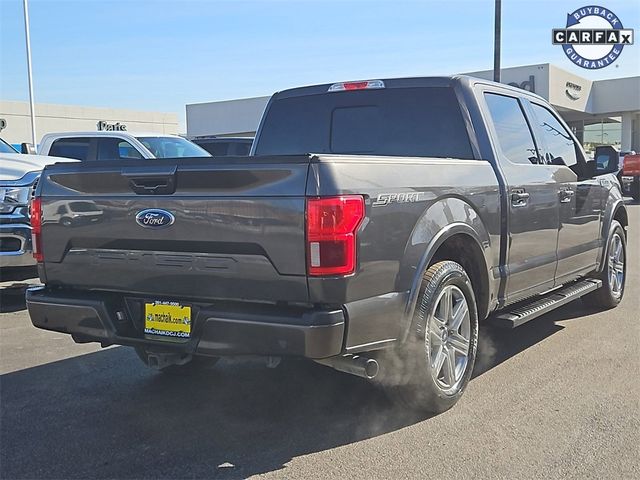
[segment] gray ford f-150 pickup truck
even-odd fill
[[[484,320],[512,328],[579,297],[603,308],[615,307],[624,294],[627,215],[616,176],[587,160],[579,142],[547,102],[529,92],[467,76],[358,81],[298,88],[274,94],[265,111],[249,157],[170,159],[57,165],[45,168],[32,209],[34,243],[43,287],[27,291],[28,308],[34,326],[71,334],[75,341],[134,346],[144,363],[164,371],[189,371],[230,355],[300,356],[368,378],[381,377],[391,388],[429,411],[444,411],[459,399],[472,374],[478,343],[478,324]],[[79,199],[102,213],[96,222],[62,224],[56,211]]]

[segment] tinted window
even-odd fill
[[[137,139],[157,158],[195,157],[208,157],[211,155],[208,152],[197,145],[181,137],[138,137]]]
[[[207,142],[199,143],[198,141],[198,145],[202,147],[212,155],[215,156],[226,156],[228,150],[229,144],[226,142],[211,142],[205,143]]]
[[[537,153],[530,130],[521,107],[519,101],[515,98],[494,94],[485,94],[485,97],[496,133],[498,142],[503,153],[512,163],[533,164],[542,163],[538,158]]]
[[[9,153],[13,154],[18,153],[11,145],[7,144],[4,140],[0,139],[0,153]]]
[[[116,138],[110,138],[106,137],[97,139],[97,160],[104,160],[129,159],[141,159],[142,155],[127,141]]]
[[[234,143],[230,144],[229,148],[230,154],[241,156],[245,156],[249,155],[252,143],[250,142],[244,142],[240,143]]]
[[[466,128],[457,99],[452,89],[447,87],[425,87],[421,88],[393,88],[332,93],[284,98],[274,101],[268,110],[256,148],[256,155],[324,153],[361,153],[396,156],[424,156],[472,159],[473,155]]]
[[[143,158],[140,152],[132,146],[129,142],[125,141],[120,141],[118,144],[118,149],[120,158],[125,159],[139,159]]]
[[[576,150],[576,146],[572,138],[567,131],[552,113],[548,109],[536,104],[532,104],[538,129],[546,148],[545,158],[547,163],[560,164],[564,163],[565,165],[570,166],[577,164]]]
[[[49,152],[49,156],[54,156],[84,160],[88,159],[89,148],[91,140],[90,138],[62,138],[54,141]]]

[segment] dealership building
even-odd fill
[[[119,128],[127,131],[150,132],[177,134],[179,129],[178,115],[174,113],[155,112],[120,109],[89,107],[72,105],[35,104],[36,130],[39,140],[45,133],[80,131],[94,131],[100,129]],[[18,101],[0,101],[0,137],[12,144],[31,143],[31,125],[29,103]]]
[[[550,64],[539,64],[503,69],[501,74],[503,82],[531,91],[545,98],[556,108],[578,137],[587,146],[601,144],[619,145],[622,151],[640,151],[640,76],[592,81]],[[254,136],[259,120],[269,98],[269,96],[186,105],[187,136],[191,137],[206,135],[229,136]],[[487,79],[493,79],[493,71],[470,72],[469,75]],[[349,80],[336,78],[336,81]]]

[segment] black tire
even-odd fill
[[[462,266],[454,261],[442,261],[431,266],[424,274],[418,298],[411,331],[404,350],[399,356],[402,360],[401,365],[396,365],[394,375],[401,380],[392,389],[405,405],[413,409],[433,413],[440,413],[452,408],[462,395],[471,377],[477,352],[478,338],[478,318],[475,297],[470,279]],[[443,327],[438,327],[439,322],[435,316],[442,317],[441,306],[446,296],[445,289],[452,292],[453,304],[452,313],[459,304],[454,296],[462,294],[468,309],[468,323],[465,316],[464,324],[468,337],[468,353],[466,357],[466,365],[462,363],[459,369],[460,377],[450,389],[443,388],[439,376],[441,371],[446,375],[445,369],[451,364],[447,353],[444,361],[447,365],[441,364],[440,369],[432,364],[435,355],[436,366],[440,357],[436,347],[440,353],[447,351],[446,342],[455,337],[453,330],[448,329],[450,325],[447,321]],[[434,348],[431,341],[424,341],[432,335],[441,343]],[[453,357],[452,365],[457,365],[456,352]],[[459,328],[454,332],[460,334]]]
[[[218,357],[198,356],[193,355],[188,362],[181,365],[176,364],[167,366],[161,369],[155,368],[154,369],[169,375],[183,376],[197,374],[213,367],[219,359]],[[149,362],[147,349],[144,347],[134,347],[135,352],[140,359],[146,366],[151,368]]]
[[[601,274],[596,277],[602,281],[602,287],[595,291],[588,294],[583,297],[583,302],[591,307],[599,309],[608,309],[616,307],[622,299],[624,294],[627,270],[626,239],[624,230],[618,221],[613,220],[607,239],[603,270]],[[623,258],[622,264],[623,270],[621,284],[621,288],[616,288],[612,284],[614,280],[611,274],[610,268],[611,256],[616,253],[612,251],[616,236],[619,240]],[[614,281],[619,282],[619,280]]]

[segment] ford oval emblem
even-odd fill
[[[173,224],[175,220],[175,216],[166,210],[158,209],[146,209],[137,213],[136,218],[136,222],[141,226],[147,228],[162,228],[167,227]]]

